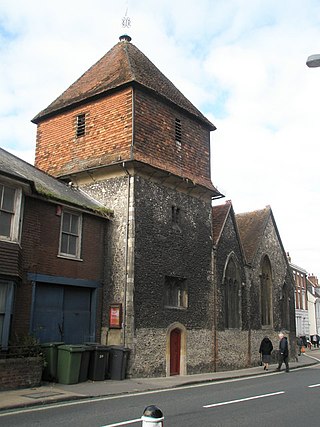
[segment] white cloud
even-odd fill
[[[284,0],[200,0],[196,2],[189,0],[147,0],[107,2],[103,0],[93,0],[90,5],[82,0],[46,2],[38,0],[2,0],[0,15],[0,122],[1,146],[32,163],[35,144],[36,126],[29,122],[39,111],[46,107],[117,42],[120,35],[126,32],[133,37],[132,41],[218,128],[212,135],[212,169],[213,181],[226,196],[233,201],[236,212],[259,209],[270,203],[285,247],[291,254],[294,263],[320,276],[320,235],[317,225],[320,211],[318,144],[320,81],[320,69],[308,69],[305,64],[308,54],[319,53],[320,25],[320,4],[318,0]],[[132,24],[128,30],[120,26],[127,7]]]

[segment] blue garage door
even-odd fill
[[[33,332],[40,342],[49,342],[62,341],[68,344],[82,343],[90,340],[91,322],[91,305],[92,289],[90,288],[71,286],[63,286],[41,283],[37,283],[35,295],[33,323]]]

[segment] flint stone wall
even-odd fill
[[[157,377],[166,376],[166,362],[168,354],[167,341],[167,329],[147,328],[138,328],[136,335],[136,354],[134,368],[132,375],[134,377]],[[187,374],[207,373],[213,370],[212,331],[202,329],[186,331],[186,368]]]

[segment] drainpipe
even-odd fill
[[[212,253],[212,279],[214,294],[213,318],[214,325],[213,326],[213,354],[214,358],[213,363],[214,372],[216,372],[217,368],[218,349],[217,348],[217,288],[216,267],[216,261],[215,248],[213,248]]]
[[[127,176],[127,195],[126,218],[125,241],[125,248],[124,271],[124,293],[123,316],[123,344],[126,348],[126,328],[127,298],[128,275],[128,250],[129,228],[129,219],[130,197],[130,179],[131,177],[129,171],[125,168],[125,163],[123,161],[122,166]]]
[[[127,177],[127,194],[126,217],[125,244],[124,275],[124,284],[125,282],[124,291],[123,319],[123,344],[126,348],[127,344],[126,326],[127,300],[128,275],[128,247],[129,233],[130,197],[131,187],[130,182],[131,176],[126,166],[124,161],[122,164],[123,168]],[[130,155],[130,159],[133,160],[134,133],[134,123],[135,101],[135,92],[132,87],[132,120],[131,127],[132,125],[131,140]]]
[[[251,344],[251,291],[252,279],[253,278],[249,277],[249,282],[247,292],[247,303],[248,323],[248,366],[251,366],[252,349]]]
[[[133,87],[132,89],[132,129],[131,140],[130,155],[130,159],[133,160],[133,150],[134,146],[135,130],[135,123],[134,119],[135,111],[135,91]]]

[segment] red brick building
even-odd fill
[[[68,186],[1,149],[0,154],[1,171],[0,176],[1,223],[0,230],[0,348],[5,351],[10,340],[32,334],[43,342],[60,341],[75,343],[100,340],[102,300],[102,292],[104,281],[104,262],[107,227],[107,209],[102,213],[100,205],[77,189]]]

